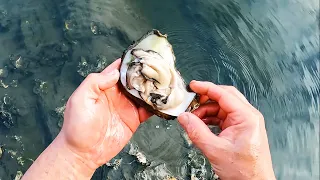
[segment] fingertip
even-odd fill
[[[196,80],[192,80],[189,84],[190,88],[193,89],[194,85],[199,81]]]
[[[188,134],[192,132],[193,131],[198,129],[198,127],[200,120],[202,123],[202,120],[198,117],[192,113],[188,112],[186,112],[182,113],[178,118],[178,121],[184,129],[185,129]]]
[[[100,73],[105,74],[112,72],[110,71],[112,71],[116,69],[119,69],[120,67],[121,62],[121,58],[119,58],[113,62]]]
[[[188,123],[189,115],[191,113],[185,112],[184,112],[177,117],[179,118],[177,118],[179,123],[183,126],[184,126]]]
[[[191,141],[204,153],[208,155],[213,153],[212,150],[213,150],[217,147],[221,146],[222,142],[220,138],[217,136],[211,132],[211,131],[204,121],[199,118],[195,115],[191,113],[184,113],[179,116],[179,122],[184,125],[182,125]],[[206,119],[206,121],[213,121],[213,119]],[[209,145],[211,147],[208,149]]]
[[[111,71],[110,76],[114,76],[117,80],[118,79],[120,75],[120,71],[118,69],[114,69],[116,70]]]
[[[199,81],[195,80],[192,80],[189,84],[190,88],[193,89],[194,87]]]
[[[211,132],[207,125],[199,118],[195,115],[191,113],[182,113],[178,118],[179,122],[188,135],[191,141],[197,145],[200,146],[206,141],[207,141],[210,136]]]
[[[101,84],[99,84],[99,88],[102,90],[106,90],[106,89],[110,88],[116,84],[120,76],[120,74],[118,70],[116,69],[112,70],[111,72],[104,74],[101,73],[100,76],[101,80],[102,78],[101,82],[100,80]]]
[[[206,87],[214,85],[213,84],[213,83],[206,81],[198,81],[194,80],[190,83],[190,87],[193,91],[202,95],[203,95],[207,94],[205,92]]]

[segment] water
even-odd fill
[[[149,30],[155,28],[168,35],[173,45],[178,61],[177,66],[187,81],[194,79],[211,81],[220,84],[234,85],[264,114],[275,171],[277,179],[319,179],[319,97],[320,93],[319,30],[319,2],[315,0],[304,1],[300,0],[242,1],[189,0],[161,1],[98,0],[84,1],[69,0],[41,1],[37,0],[11,1],[0,0],[0,94],[1,98],[0,129],[0,144],[4,152],[0,160],[0,179],[13,179],[18,171],[25,172],[30,165],[59,132],[64,105],[70,95],[88,73],[100,70],[122,55],[122,51],[132,42]],[[154,117],[141,126],[128,145],[113,161],[97,170],[93,179],[129,179],[166,178],[173,176],[179,179],[189,179],[191,174],[208,180],[213,175],[206,159],[188,142],[183,131],[175,121],[166,122]],[[138,158],[145,157],[148,162],[139,162]]]

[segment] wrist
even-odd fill
[[[67,167],[68,165],[71,170],[72,170],[73,174],[76,174],[78,178],[80,176],[85,179],[90,179],[94,173],[96,169],[96,166],[89,161],[75,153],[68,145],[65,140],[62,134],[60,133],[53,142],[52,145],[52,150],[55,151],[60,151],[58,159],[59,158],[63,159],[63,161]]]
[[[22,178],[22,180],[35,179],[44,179],[48,180],[55,179],[91,179],[95,169],[90,167],[86,161],[85,161],[79,156],[72,151],[70,149],[65,142],[63,137],[60,133],[55,139],[40,155],[27,171]]]

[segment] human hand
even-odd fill
[[[191,89],[201,95],[200,100],[201,106],[192,113],[183,113],[178,117],[178,121],[186,131],[191,140],[204,154],[209,160],[215,172],[222,180],[229,179],[245,180],[250,179],[275,179],[268,142],[263,115],[249,103],[243,95],[235,88],[231,86],[221,86],[206,82],[192,81],[190,84]],[[206,124],[217,125],[221,128],[222,132],[218,136],[212,133]]]
[[[93,73],[88,76],[74,92],[69,99],[66,105],[66,109],[64,115],[64,121],[63,126],[59,135],[64,141],[73,153],[79,157],[90,168],[94,170],[108,161],[118,154],[128,142],[140,124],[152,115],[144,109],[136,106],[122,94],[116,84],[119,78],[119,73],[120,59],[118,59],[104,70],[100,73]]]

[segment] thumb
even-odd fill
[[[208,127],[202,120],[192,113],[187,112],[182,114],[178,117],[178,120],[181,125],[188,135],[191,141],[202,151],[206,154],[209,153],[215,153],[211,151],[216,148],[213,147],[218,147],[222,142],[222,140],[214,134],[212,133]]]
[[[118,70],[116,69],[114,70],[112,70],[112,71],[105,74],[101,73],[99,74],[101,79],[100,82],[99,87],[101,90],[105,90],[109,88],[110,88],[116,84],[119,79],[119,77],[120,75]]]
[[[87,98],[95,100],[98,98],[101,92],[109,88],[110,88],[116,84],[119,78],[119,72],[118,70],[114,70],[110,72],[105,74],[99,73],[92,73],[88,75],[85,79],[80,85],[75,92],[75,95],[80,96],[79,98]]]

